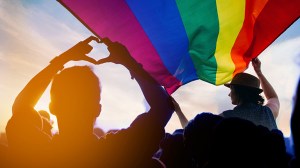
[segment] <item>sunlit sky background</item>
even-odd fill
[[[0,0],[0,132],[4,131],[7,122],[11,115],[11,107],[15,98],[31,78],[46,66],[47,66],[50,60],[80,41],[93,34],[86,28],[62,6],[54,0]],[[262,62],[262,71],[276,90],[279,96],[281,104],[280,114],[277,120],[277,124],[286,136],[290,136],[289,122],[293,104],[292,100],[297,82],[300,74],[300,20],[298,20],[270,46],[259,56]],[[126,69],[118,65],[109,63],[98,66],[91,65],[101,81],[102,87],[102,100],[103,110],[96,124],[105,130],[128,127],[135,117],[146,110],[147,106],[140,90],[136,82],[130,79],[130,76]],[[173,95],[181,107],[188,119],[192,119],[196,114],[203,112],[211,112],[217,114],[225,110],[234,108],[228,96],[229,90],[223,86],[214,86],[199,80],[190,83],[178,89]],[[98,59],[108,55],[106,47],[92,43],[94,50],[90,55]],[[49,87],[35,108],[38,109],[48,110],[49,96]],[[175,113],[166,128],[169,133],[181,125]],[[246,72],[254,74],[251,65]],[[70,62],[69,66],[82,63]],[[55,119],[53,115],[51,119]]]

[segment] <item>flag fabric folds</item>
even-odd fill
[[[243,72],[247,67],[251,59],[255,58],[295,21],[300,17],[300,0],[294,0],[204,0],[153,0],[149,1],[125,0],[57,0],[64,6],[90,30],[97,36],[101,38],[107,37],[114,41],[120,42],[126,46],[131,54],[160,84],[166,88],[169,93],[173,93],[180,86],[194,80],[200,79],[215,85],[220,85],[226,83],[231,80],[236,73]]]

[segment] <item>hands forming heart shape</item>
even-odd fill
[[[61,55],[67,59],[76,61],[80,60],[84,60],[92,63],[96,65],[108,62],[111,62],[119,64],[124,64],[129,63],[134,60],[130,55],[128,51],[125,46],[118,42],[113,42],[109,39],[108,38],[104,38],[100,40],[96,37],[95,36],[91,36],[86,39],[85,40],[78,43],[68,50]],[[103,43],[107,46],[110,53],[108,57],[100,59],[101,60],[96,60],[86,55],[87,54],[94,48],[88,44],[92,41],[96,41],[98,43]]]

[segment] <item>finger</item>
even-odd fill
[[[100,42],[105,44],[108,45],[109,45],[113,42],[108,38],[103,38],[103,40],[102,38]]]
[[[171,96],[170,97],[170,98],[173,103],[176,102],[174,98]]]
[[[112,59],[109,57],[108,57],[98,60],[96,64],[100,64],[110,62],[112,62]]]
[[[95,64],[97,64],[97,61],[94,59],[85,55],[82,59],[82,60]]]
[[[94,38],[96,39],[92,39],[98,43],[100,43],[100,39],[96,37]]]
[[[84,45],[83,49],[82,47],[82,52],[85,54],[87,54],[91,52],[93,48],[91,45]]]
[[[257,62],[260,63],[262,62],[257,58]]]
[[[93,36],[91,36],[89,37],[83,41],[82,42],[86,44],[87,44],[92,41],[94,40],[95,41],[99,43],[100,41],[97,37]]]
[[[259,64],[258,63],[257,61],[252,61],[252,66],[255,67]]]

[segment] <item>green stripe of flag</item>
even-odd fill
[[[211,0],[189,0],[188,2],[180,0],[176,0],[177,5],[189,40],[189,53],[193,61],[199,78],[210,83],[216,84],[217,63],[214,54],[215,54],[216,44],[217,39],[219,30],[219,24],[216,5],[216,2]]]

